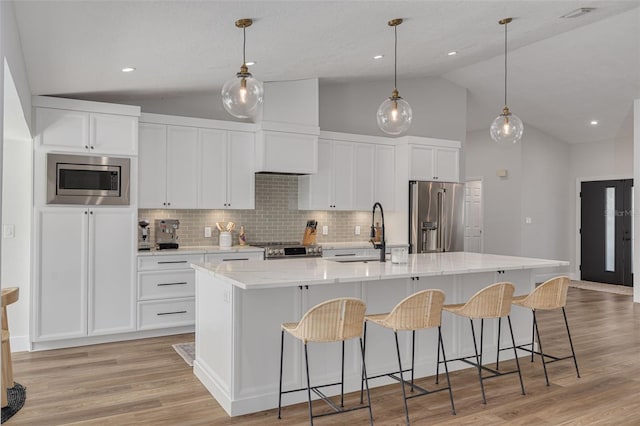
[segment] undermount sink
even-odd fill
[[[368,258],[359,257],[357,258],[336,258],[326,259],[333,262],[342,263],[364,263],[375,262],[379,262],[379,258],[378,257],[374,257]]]

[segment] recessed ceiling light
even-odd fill
[[[373,59],[378,60],[383,58],[385,56],[383,55],[375,55],[373,58]]]
[[[562,18],[575,18],[581,16],[582,16],[595,10],[595,8],[591,7],[583,7],[571,11],[559,17]]]
[[[595,126],[599,124],[598,120],[591,120],[590,123],[590,125]]]
[[[458,52],[456,51],[450,51],[446,54],[449,56],[452,56],[457,55]]]
[[[121,71],[127,73],[132,72],[136,70],[136,68],[130,67],[125,67],[124,69],[123,67]]]
[[[250,61],[246,62],[247,67],[248,66],[251,66],[256,65],[257,62],[253,61]]]

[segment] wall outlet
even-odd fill
[[[361,227],[359,226],[355,226],[355,235],[360,235],[361,231]]]
[[[525,223],[527,224],[531,224],[532,222],[532,218],[530,217],[526,217],[525,219]]]
[[[212,235],[212,231],[211,227],[207,227],[209,226],[205,227],[204,228],[204,237],[206,238],[210,238]]]
[[[322,235],[328,235],[329,231],[327,224],[326,226],[325,224],[322,228]]]

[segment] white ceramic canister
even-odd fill
[[[223,231],[221,232],[220,233],[219,242],[219,246],[222,247],[231,247],[232,245],[232,239],[231,232]]]

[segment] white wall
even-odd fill
[[[569,229],[568,213],[571,201],[569,183],[569,159],[570,149],[567,143],[560,141],[525,123],[525,131],[522,141],[516,144],[498,145],[490,138],[488,129],[469,133],[466,142],[466,177],[471,178],[483,178],[484,227],[484,251],[488,253],[570,260]],[[507,177],[498,177],[496,171],[507,169]],[[540,276],[553,271],[539,271]],[[527,217],[531,218],[531,224],[524,223]]]
[[[3,105],[3,113],[0,122],[0,132],[3,136],[3,142],[0,146],[0,183],[14,183],[12,175],[10,181],[4,171],[3,162],[14,165],[12,172],[17,168],[19,176],[26,176],[26,180],[18,184],[29,197],[31,193],[30,158],[23,158],[25,150],[31,148],[29,129],[31,121],[31,96],[25,64],[14,14],[13,2],[0,0],[0,56],[2,60],[0,88],[0,105]],[[24,198],[12,198],[13,194],[0,203],[3,215],[3,224],[6,215],[10,212],[11,220],[15,219],[19,236],[7,246],[0,249],[2,280],[1,286],[20,286],[20,300],[8,308],[9,322],[11,335],[12,351],[27,350],[29,323],[30,291],[30,265],[29,244],[31,236],[31,224],[24,224],[23,220],[31,220],[31,204],[24,205]],[[7,134],[14,138],[10,141],[4,141]],[[19,155],[14,159],[22,163],[14,163],[13,153]],[[13,282],[5,282],[4,278],[17,280]],[[26,146],[17,146],[19,142],[24,142]],[[19,201],[16,206],[12,201]],[[7,150],[4,157],[5,146]]]
[[[456,85],[442,78],[435,77],[419,79],[400,80],[398,84],[400,95],[411,105],[413,112],[412,126],[406,135],[451,139],[464,142],[466,135],[466,89]],[[376,112],[381,103],[390,96],[393,89],[392,81],[386,79],[377,81],[366,81],[344,84],[320,81],[320,126],[322,130],[381,136],[388,136],[377,127]]]

